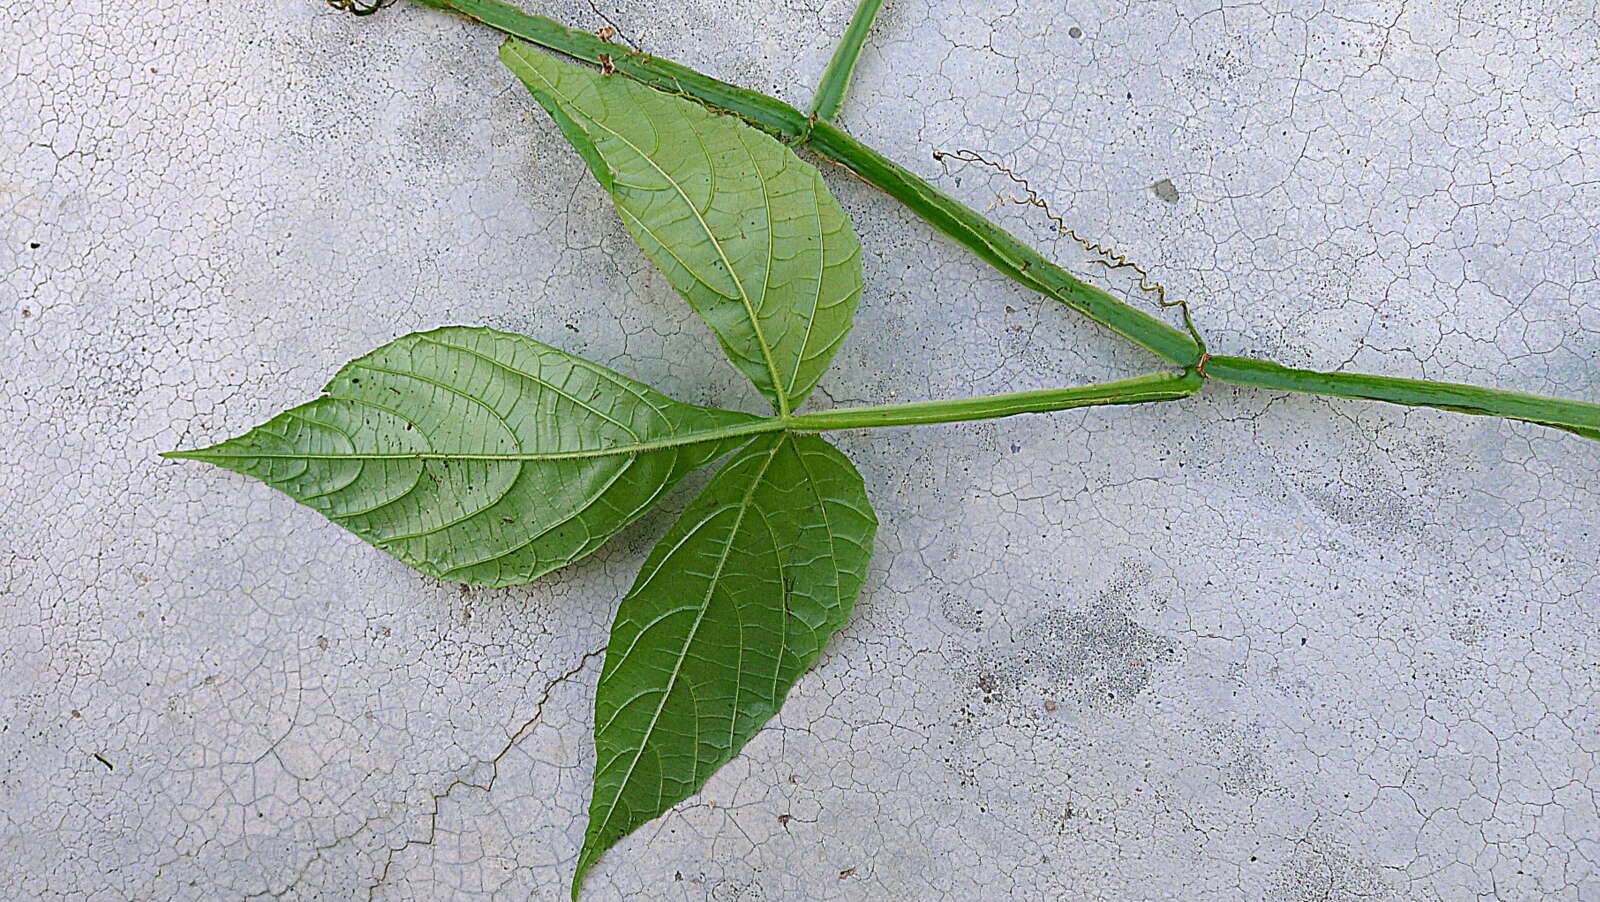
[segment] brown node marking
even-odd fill
[[[590,0],[589,6],[606,24],[597,29],[594,33],[601,41],[627,47],[633,52],[628,55],[640,53],[637,43],[626,34],[616,23],[597,8],[592,0]]]
[[[600,54],[598,57],[600,64],[600,70],[603,75],[612,75],[617,71],[612,58],[609,54]]]
[[[804,127],[794,140],[791,145],[797,147],[807,144],[811,139],[814,130],[819,120],[818,112],[812,111],[806,118]]]

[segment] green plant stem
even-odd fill
[[[808,117],[784,102],[719,80],[682,65],[612,43],[587,32],[576,30],[543,16],[528,13],[499,0],[411,0],[418,5],[455,14],[505,34],[583,62],[603,67],[608,60],[617,72],[665,92],[687,96],[699,102],[736,115],[750,123],[780,137],[797,140],[803,136],[808,125]]]
[[[1181,374],[1157,373],[1108,383],[965,398],[841,408],[807,414],[770,416],[747,423],[636,444],[570,451],[522,453],[392,452],[388,453],[228,452],[200,449],[160,452],[159,457],[214,462],[242,458],[299,460],[463,460],[486,461],[559,461],[630,455],[716,440],[785,431],[811,432],[942,424],[1058,411],[1087,406],[1121,405],[1176,400],[1195,394],[1205,381],[1192,369]]]
[[[1281,391],[1305,393],[1351,399],[1380,401],[1407,406],[1424,406],[1462,413],[1516,419],[1562,429],[1590,438],[1600,439],[1600,404],[1460,384],[1352,373],[1326,372],[1292,368],[1265,360],[1225,356],[1208,357],[1204,369],[1206,376],[1216,381]]]
[[[819,84],[810,110],[816,121],[831,122],[838,113],[844,101],[859,54],[881,6],[883,0],[860,0],[850,22],[840,40]]]
[[[658,89],[682,95],[730,113],[778,137],[805,144],[816,153],[842,165],[872,185],[894,197],[938,229],[1019,283],[1056,299],[1175,366],[1192,367],[1200,363],[1203,351],[1192,336],[1079,280],[1006,231],[896,163],[826,121],[811,122],[809,117],[779,100],[716,79],[679,64],[638,53],[495,0],[411,0],[420,5],[457,14],[512,36],[593,65],[611,64],[619,72]],[[1471,386],[1357,374],[1312,372],[1241,357],[1205,357],[1204,375],[1234,384],[1513,418],[1558,428],[1592,439],[1600,439],[1600,405]]]
[[[1147,349],[1175,367],[1196,365],[1202,353],[1196,341],[1187,333],[1080,280],[1007,231],[937,189],[913,173],[829,123],[818,122],[813,129],[808,146],[819,154],[843,163],[863,179],[891,195],[943,233],[961,243],[1005,275],[1038,292],[1061,302],[1115,333]]]
[[[1192,370],[1181,374],[1157,373],[1109,383],[968,398],[837,409],[794,416],[787,419],[789,429],[806,432],[939,424],[1004,417],[1018,414],[1057,411],[1086,406],[1130,404],[1175,400],[1194,394],[1203,384],[1204,379]]]
[[[829,123],[816,121],[781,101],[717,80],[678,64],[637,53],[496,0],[412,0],[427,7],[450,11],[516,38],[598,66],[609,62],[617,71],[658,89],[683,95],[741,117],[753,125],[794,143],[805,142],[813,151],[848,168],[865,181],[895,197],[943,233],[961,243],[1004,274],[1026,286],[1055,299],[1176,366],[1193,366],[1202,353],[1191,335],[1072,276],[1019,239],[911,172]]]

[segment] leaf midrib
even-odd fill
[[[168,452],[163,457],[200,460],[276,459],[303,460],[477,460],[500,461],[539,461],[599,458],[634,454],[680,446],[779,431],[790,425],[782,418],[770,417],[739,425],[686,433],[659,440],[598,448],[559,452],[493,453],[421,452],[369,453],[216,452],[207,450]],[[352,400],[334,396],[330,400]]]
[[[688,655],[688,651],[709,608],[711,593],[715,591],[744,519],[749,510],[755,492],[782,446],[782,441],[774,443],[759,471],[754,474],[739,504],[737,516],[729,532],[715,569],[711,575],[699,612],[685,639],[649,726],[644,730],[627,771],[622,778],[600,825],[602,830],[608,825],[655,729],[680,675],[682,666]]]
[[[791,410],[788,392],[782,382],[772,349],[764,334],[757,312],[742,280],[729,259],[723,246],[699,210],[678,182],[667,173],[647,154],[621,134],[578,109],[570,96],[563,93],[541,72],[529,65],[530,70],[554,93],[564,98],[576,113],[596,127],[605,131],[623,143],[661,175],[689,208],[732,279],[748,316],[777,398],[779,416],[788,416]],[[745,153],[753,157],[752,150],[741,141]],[[763,187],[762,198],[770,206],[770,201]],[[769,209],[768,226],[770,244],[771,220]],[[695,130],[695,136],[703,142],[703,137]]]

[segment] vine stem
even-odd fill
[[[883,0],[860,0],[850,22],[841,38],[818,86],[811,109],[811,115],[818,121],[831,122],[838,113],[843,103],[856,62],[881,6]]]
[[[816,120],[780,100],[721,81],[681,65],[619,47],[591,34],[572,29],[546,17],[527,13],[500,0],[412,0],[419,5],[452,12],[511,36],[624,75],[661,90],[682,95],[735,116],[792,144],[801,144],[850,170],[865,181],[894,196],[942,232],[962,244],[1003,273],[1030,288],[1061,301],[1111,331],[1149,350],[1168,363],[1181,367],[1196,365],[1202,353],[1192,336],[1143,311],[1128,306],[1101,289],[1084,283],[1017,238],[898,164],[825,121]]]
[[[1276,390],[1320,395],[1349,399],[1381,401],[1406,406],[1430,407],[1454,412],[1514,419],[1559,429],[1600,441],[1600,404],[1461,384],[1354,373],[1329,373],[1288,367],[1268,361],[1244,357],[1214,356],[1206,358],[1205,376],[1220,382]]]
[[[1057,300],[1175,366],[1194,370],[1203,378],[1244,386],[1441,409],[1527,421],[1600,440],[1600,404],[1459,384],[1352,373],[1296,369],[1263,360],[1206,354],[1195,337],[1076,278],[1015,236],[819,116],[816,120],[780,100],[718,80],[682,65],[637,52],[496,0],[411,0],[421,6],[451,12],[511,36],[740,117],[752,125],[842,165],[868,183],[897,199],[926,221],[1017,282]]]

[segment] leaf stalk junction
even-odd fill
[[[1294,368],[1255,358],[1208,354],[1196,331],[1176,327],[1077,278],[1014,235],[832,123],[881,0],[862,0],[821,83],[811,114],[771,97],[712,77],[680,64],[639,52],[497,0],[411,0],[419,5],[456,14],[502,33],[732,115],[772,135],[835,162],[902,203],[941,232],[966,247],[1008,277],[1062,303],[1172,365],[1198,374],[1203,380],[1274,390],[1423,407],[1532,422],[1600,441],[1600,404],[1456,383]],[[1162,396],[1115,403],[1170,399]]]
[[[867,580],[878,522],[859,471],[818,432],[942,424],[1086,407],[1172,401],[1195,395],[1208,381],[1517,419],[1600,440],[1600,404],[1453,383],[1295,368],[1256,358],[1210,354],[1185,302],[1173,302],[1126,257],[1070,232],[1025,182],[1002,166],[1056,225],[1111,267],[1133,266],[1160,308],[1180,307],[1182,329],[1082,281],[1021,240],[833,124],[882,0],[860,0],[808,112],[612,42],[614,24],[591,36],[495,0],[412,0],[510,34],[500,53],[610,194],[624,225],[775,412],[767,416],[684,403],[602,365],[525,336],[482,327],[447,326],[403,336],[343,366],[316,398],[211,447],[163,455],[203,461],[260,479],[427,576],[477,586],[522,585],[590,554],[653,507],[690,472],[723,462],[656,544],[617,610],[595,699],[595,760],[588,824],[571,883],[575,898],[586,874],[622,838],[696,792],[769,721],[848,617]],[[831,160],[885,192],[1015,281],[1066,305],[1160,358],[1163,371],[1101,384],[798,413],[848,335],[864,286],[861,249],[846,213],[799,148]],[[336,8],[367,15],[395,0],[327,0]],[[571,65],[535,45],[595,66]],[[965,151],[956,160],[993,163]]]

